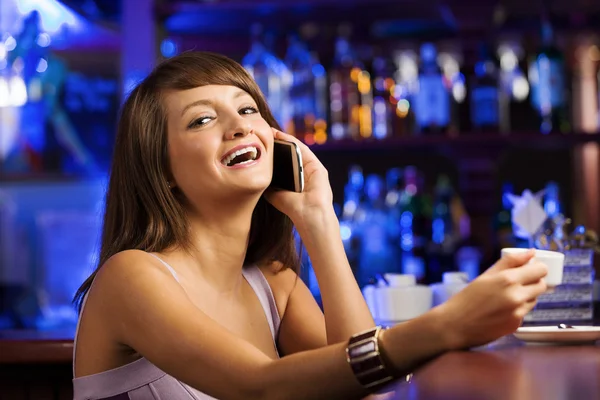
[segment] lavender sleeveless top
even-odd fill
[[[117,368],[95,374],[73,378],[74,400],[209,400],[214,398],[204,394],[167,374],[143,357],[133,362]],[[256,294],[265,312],[273,338],[275,342],[279,328],[280,320],[273,294],[266,279],[258,267],[252,266],[243,269],[243,275]],[[151,254],[159,260],[171,273],[178,282],[180,282],[173,268],[155,255]],[[78,324],[75,336],[73,359],[75,363],[75,351],[79,326]],[[85,299],[82,308],[85,307]]]

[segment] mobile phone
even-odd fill
[[[304,187],[304,181],[301,152],[297,144],[293,142],[276,139],[274,140],[273,163],[273,174],[272,181],[270,186],[276,188],[301,193]]]

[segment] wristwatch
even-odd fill
[[[394,379],[390,372],[384,364],[380,352],[378,337],[383,328],[379,326],[354,335],[350,339],[346,350],[347,360],[360,384],[371,392],[374,392]]]

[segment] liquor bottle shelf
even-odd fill
[[[553,150],[566,148],[590,142],[600,142],[600,133],[580,133],[552,134],[544,135],[538,132],[520,132],[505,135],[475,132],[470,132],[451,136],[417,136],[395,137],[381,140],[369,139],[358,141],[349,140],[329,141],[321,145],[316,144],[310,146],[315,153],[320,154],[342,151],[396,151],[422,149],[455,148],[528,148]]]

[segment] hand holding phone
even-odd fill
[[[264,195],[269,203],[289,217],[299,231],[320,226],[326,218],[338,221],[333,208],[333,196],[326,169],[309,147],[292,136],[273,128],[275,146],[274,157],[274,172],[271,187],[285,190],[267,190]]]

